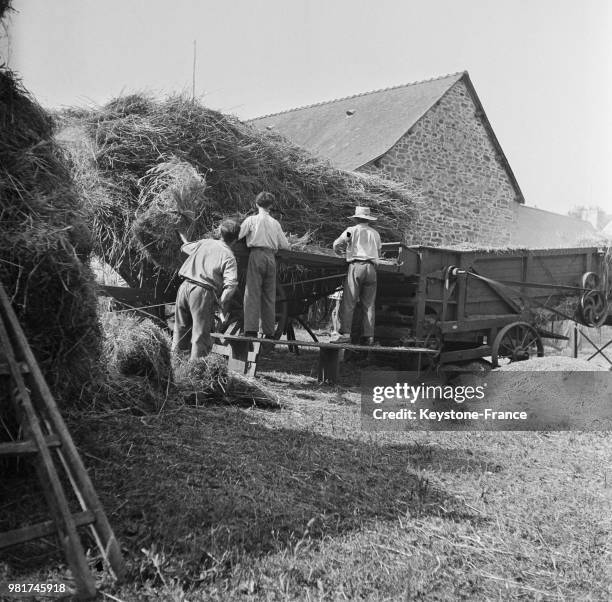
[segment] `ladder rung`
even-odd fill
[[[9,375],[11,374],[9,366],[7,362],[0,361],[0,375]],[[22,374],[26,374],[30,372],[29,368],[26,362],[19,362],[19,367]]]
[[[55,524],[51,519],[37,524],[31,525],[3,533],[0,533],[0,549],[54,534],[57,532]],[[93,524],[96,521],[93,512],[87,510],[72,515],[74,522],[77,527]]]
[[[20,441],[0,443],[0,457],[5,456],[18,456],[38,453],[38,448],[36,444],[33,440],[24,440]],[[46,446],[50,448],[56,448],[61,446],[61,441],[57,435],[49,435],[45,437]]]

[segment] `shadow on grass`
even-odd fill
[[[306,430],[267,428],[248,413],[233,407],[182,408],[156,416],[141,417],[111,414],[103,418],[83,416],[70,426],[116,534],[132,554],[139,555],[142,549],[166,550],[193,574],[219,563],[230,565],[244,554],[258,555],[292,549],[308,529],[309,539],[341,535],[377,521],[397,520],[398,516],[437,516],[456,521],[481,522],[461,500],[428,482],[420,470],[429,466],[436,470],[485,469],[488,465],[473,458],[468,450],[448,450],[411,443],[404,445],[381,445],[364,441],[337,439]],[[24,558],[19,552],[13,558]]]
[[[310,521],[309,536],[314,539],[347,533],[375,520],[397,520],[397,516],[440,516],[453,520],[480,521],[458,498],[430,484],[415,467],[424,464],[421,451],[409,445],[390,447],[356,441],[339,440],[307,431],[266,428],[244,412],[228,408],[184,409],[149,419],[127,418],[90,422],[85,419],[74,427],[76,440],[88,457],[96,487],[119,538],[134,551],[154,545],[171,552],[196,569],[215,559],[290,550],[303,535]],[[417,455],[418,463],[410,461]]]

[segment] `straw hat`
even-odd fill
[[[359,218],[368,220],[376,222],[377,218],[372,216],[370,212],[370,207],[358,206],[355,209],[355,214],[349,217],[354,218]]]

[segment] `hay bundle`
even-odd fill
[[[167,285],[180,264],[179,241],[174,230],[188,219],[180,210],[187,194],[175,194],[177,185],[189,189],[184,181],[162,182],[169,193],[160,201],[157,184],[151,188],[149,177],[167,173],[167,164],[186,165],[187,181],[206,182],[197,192],[191,233],[192,237],[209,236],[222,218],[232,215],[245,215],[252,210],[253,197],[263,189],[274,193],[284,230],[300,237],[310,230],[315,244],[327,246],[336,238],[357,204],[368,205],[380,216],[377,226],[383,237],[389,240],[406,239],[416,193],[407,186],[373,176],[339,171],[274,133],[262,132],[231,117],[206,108],[196,102],[175,96],[158,102],[142,95],[132,95],[115,100],[99,110],[66,113],[60,117],[66,128],[79,133],[80,141],[62,135],[73,160],[75,176],[88,203],[97,254],[113,267],[129,282],[148,280]]]
[[[189,163],[174,158],[151,168],[139,182],[140,189],[139,204],[143,209],[138,212],[133,227],[134,236],[142,251],[158,266],[172,265],[176,258],[179,231],[185,234],[189,240],[194,236],[197,223],[204,224],[204,228],[211,229],[215,226],[209,221],[206,209],[206,181]],[[151,254],[149,248],[155,249]]]
[[[128,314],[118,312],[105,314],[102,322],[104,331],[104,354],[108,367],[109,372],[115,372],[124,376],[134,376],[146,378],[158,390],[165,391],[173,383],[173,376],[169,336],[160,328],[148,319],[141,319]]]
[[[177,357],[176,376],[177,385],[186,403],[197,405],[208,404],[255,406],[262,408],[280,408],[280,404],[276,395],[254,379],[232,372],[228,371],[226,359],[219,355],[212,353],[207,356],[196,360],[185,360]]]
[[[93,284],[93,277],[86,262],[91,246],[90,234],[82,212],[79,198],[61,150],[52,139],[53,121],[23,89],[12,72],[0,69],[0,277],[37,358],[52,389],[67,400],[90,376],[100,351],[100,334],[97,315],[97,300]]]

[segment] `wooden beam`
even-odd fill
[[[36,444],[33,440],[22,440],[10,442],[0,443],[0,457],[5,456],[14,456],[29,455],[38,453],[38,448]],[[47,448],[56,448],[61,446],[61,443],[58,437],[54,435],[45,436],[44,438]]]
[[[442,364],[456,361],[462,361],[479,358],[491,355],[491,345],[483,345],[478,347],[460,350],[445,352],[440,353],[440,361]]]
[[[54,521],[49,520],[43,522],[2,533],[0,540],[0,549],[9,547],[39,538],[56,534],[56,529]],[[73,520],[76,527],[86,526],[94,523],[95,519],[94,514],[89,511],[84,511],[72,515]]]
[[[439,351],[421,347],[412,347],[398,346],[394,347],[357,345],[346,343],[339,343],[291,340],[282,340],[266,339],[236,335],[229,335],[222,333],[211,333],[211,337],[222,342],[225,340],[230,341],[240,341],[260,343],[266,345],[273,345],[294,346],[318,348],[342,349],[360,351],[370,351],[378,353],[390,353],[405,352],[435,354]]]
[[[520,316],[513,314],[502,314],[504,315],[486,316],[476,316],[462,320],[445,322],[441,323],[440,327],[442,334],[475,331],[501,327],[516,321],[520,321]]]

